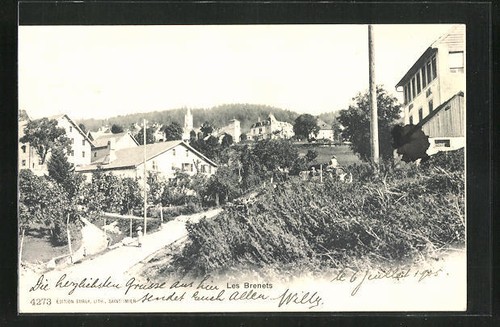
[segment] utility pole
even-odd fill
[[[370,98],[371,120],[370,128],[371,136],[371,148],[372,160],[375,165],[378,165],[379,161],[379,145],[378,124],[377,101],[377,94],[375,78],[375,65],[374,44],[373,31],[373,27],[370,23],[368,26],[368,35],[369,57],[369,88]]]
[[[144,159],[143,163],[144,167],[143,185],[144,191],[144,235],[146,235],[147,231],[147,193],[146,186],[147,188],[147,183],[146,178],[147,180],[146,169],[146,121],[147,120],[143,119],[143,139],[144,155]]]

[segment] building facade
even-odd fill
[[[262,121],[260,120],[252,125],[250,129],[249,137],[256,141],[266,139],[288,139],[294,136],[293,125],[287,122],[278,121],[272,113],[270,113],[267,119]]]
[[[76,167],[90,164],[91,160],[91,149],[93,146],[91,139],[81,130],[77,124],[64,114],[47,118],[50,120],[56,120],[58,127],[61,127],[65,129],[66,135],[70,142],[70,149],[67,154],[68,161]],[[48,160],[50,160],[50,151],[48,154],[43,164],[40,157],[29,143],[23,143],[19,142],[19,169],[31,169],[35,175],[43,175],[48,173],[47,164]],[[19,128],[18,135],[20,139],[24,134],[24,129],[29,120],[24,120],[19,122]]]
[[[134,147],[139,146],[138,141],[132,136],[130,132],[124,132],[122,133],[113,134],[111,133],[101,134],[93,140],[93,144],[91,161],[92,163],[101,160],[115,150]]]
[[[150,144],[114,150],[114,149],[106,156],[86,166],[79,166],[75,170],[85,176],[90,182],[92,173],[98,169],[100,169],[105,172],[110,172],[116,176],[142,179],[144,175],[144,161],[146,165],[146,171],[157,173],[166,178],[173,178],[176,172],[180,171],[192,176],[198,173],[209,176],[215,174],[217,167],[215,163],[183,141],[177,140]]]
[[[241,130],[240,121],[236,119],[230,119],[229,124],[223,127],[218,130],[218,135],[222,135],[227,134],[231,135],[232,138],[234,143],[238,143],[240,140],[241,134]]]
[[[311,134],[310,137],[311,139],[324,140],[328,140],[333,142],[335,140],[335,136],[334,131],[331,126],[327,124],[323,121],[319,119],[318,118],[317,125],[319,128],[318,134],[317,135]]]
[[[402,91],[404,99],[403,111],[404,123],[421,126],[429,137],[430,145],[428,155],[441,150],[452,150],[465,146],[465,101],[458,99],[453,100],[460,92],[465,93],[465,25],[456,25],[430,45],[396,85],[397,90]],[[451,103],[462,107],[445,114],[438,114],[436,111],[445,109],[444,103]],[[461,114],[463,117],[454,117]],[[432,121],[434,118],[439,124]],[[461,126],[454,126],[461,123]]]

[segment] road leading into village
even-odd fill
[[[187,236],[186,221],[197,222],[203,217],[210,218],[214,217],[222,211],[222,209],[214,209],[190,215],[180,216],[162,225],[162,230],[143,236],[142,246],[138,248],[135,241],[129,245],[124,245],[92,258],[88,258],[81,262],[45,273],[45,276],[58,275],[66,274],[73,277],[88,276],[93,276],[97,275],[102,276],[119,276],[123,275],[131,268],[164,247],[186,236]]]

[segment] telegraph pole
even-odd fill
[[[143,173],[144,173],[143,179],[144,197],[144,235],[146,235],[147,231],[147,193],[146,186],[147,188],[147,183],[146,178],[147,180],[146,169],[146,121],[147,120],[143,119],[143,135],[144,159],[143,166],[144,164],[144,169]]]
[[[377,94],[375,79],[375,67],[374,44],[373,31],[373,27],[370,23],[368,26],[368,34],[369,56],[369,91],[370,95],[371,123],[370,127],[371,137],[371,148],[372,160],[375,165],[378,165],[379,161],[379,145],[378,124],[377,101]]]

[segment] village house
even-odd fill
[[[233,143],[238,143],[240,140],[241,134],[241,130],[240,121],[236,119],[230,119],[229,124],[217,130],[217,134],[220,138],[226,134],[231,135],[232,139],[233,139]]]
[[[315,136],[312,132],[310,136],[311,139],[324,140],[329,140],[333,142],[335,140],[335,136],[334,131],[330,125],[319,119],[317,121],[317,125],[319,128],[318,134],[316,135]]]
[[[134,138],[130,132],[116,133],[118,134],[109,133],[101,134],[93,140],[92,156],[91,161],[93,163],[101,160],[110,154],[113,150],[117,150],[121,149],[134,147],[139,146],[138,141]]]
[[[91,139],[80,129],[78,125],[65,114],[49,117],[47,118],[50,120],[57,120],[58,126],[65,129],[67,138],[70,140],[70,149],[67,154],[68,158],[68,162],[72,163],[76,167],[83,165],[87,165],[91,163],[91,149],[93,146]],[[29,146],[29,143],[24,144],[19,141],[19,169],[31,169],[35,175],[43,175],[48,173],[47,166],[47,162],[50,158],[50,151],[44,163],[41,162],[41,159],[33,148]],[[20,121],[19,122],[19,131],[18,135],[20,139],[24,134],[24,129],[30,118]]]
[[[459,149],[465,146],[465,103],[464,99],[465,83],[465,25],[455,25],[449,32],[443,35],[428,47],[397,84],[396,89],[403,92],[404,100],[403,110],[404,114],[404,124],[418,125],[429,138],[430,146],[426,154],[430,155],[439,151]]]
[[[83,174],[88,181],[91,179],[92,173],[99,169],[105,172],[110,172],[117,176],[141,179],[144,172],[144,147],[146,151],[146,171],[160,174],[166,178],[173,178],[176,172],[180,171],[192,176],[198,173],[209,175],[213,175],[216,171],[217,165],[205,156],[181,140],[149,144],[114,150],[111,144],[109,148],[109,154],[96,161],[89,165],[76,167],[75,171]]]
[[[288,139],[294,136],[293,125],[287,122],[278,121],[271,112],[266,120],[261,121],[259,117],[258,122],[254,123],[251,127],[249,137],[254,140],[271,139]]]
[[[220,128],[215,128],[211,135],[212,136],[217,137],[220,142],[225,134],[231,135],[234,144],[240,141],[241,134],[241,130],[240,121],[236,119],[231,119],[227,125]],[[193,115],[190,109],[188,108],[184,118],[183,134],[182,139],[187,142],[191,139],[191,132],[195,132],[197,136],[201,134],[200,128],[194,128],[193,119]]]

